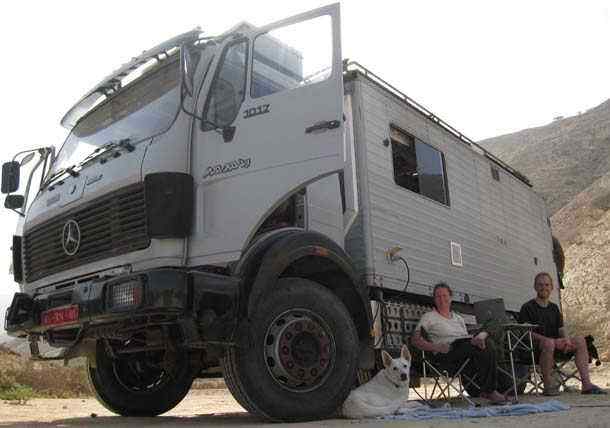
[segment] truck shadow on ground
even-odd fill
[[[193,426],[219,427],[234,426],[269,426],[277,424],[270,423],[244,412],[236,412],[234,413],[210,414],[203,414],[188,416],[131,417],[109,416],[86,417],[59,419],[47,422],[35,422],[29,421],[0,423],[0,427],[8,426],[13,427],[87,427],[96,426],[129,427],[152,426],[176,427]]]

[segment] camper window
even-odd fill
[[[392,155],[394,174],[394,180],[396,184],[407,189],[425,196],[443,204],[449,205],[444,159],[443,154],[435,148],[396,128],[391,126]]]

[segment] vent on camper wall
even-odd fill
[[[461,245],[457,243],[453,242],[451,242],[451,259],[452,265],[461,267],[462,266],[463,266],[462,258]]]

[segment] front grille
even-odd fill
[[[146,208],[143,184],[138,184],[129,186],[97,199],[37,226],[24,235],[24,264],[26,281],[31,282],[55,273],[107,258],[146,248],[151,244],[147,233]],[[66,253],[62,245],[62,237],[64,226],[68,220],[76,220],[80,229],[80,244],[76,253],[71,256]]]

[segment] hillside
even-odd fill
[[[610,99],[597,107],[577,116],[555,121],[548,125],[486,140],[480,143],[485,147],[530,178],[536,191],[543,196],[549,208],[553,231],[562,244],[566,258],[565,288],[562,292],[562,299],[567,325],[572,332],[594,335],[600,352],[605,360],[610,359]]]
[[[562,295],[566,317],[572,325],[579,326],[583,333],[595,326],[596,340],[603,349],[607,360],[610,356],[610,211],[610,172],[582,192],[553,216],[552,221],[554,231],[566,250],[566,282],[569,286]]]
[[[552,215],[567,204],[576,196],[610,171],[610,99],[605,102],[579,115],[554,121],[545,126],[525,130],[481,141],[480,144],[527,176],[532,182],[536,189],[544,198]]]

